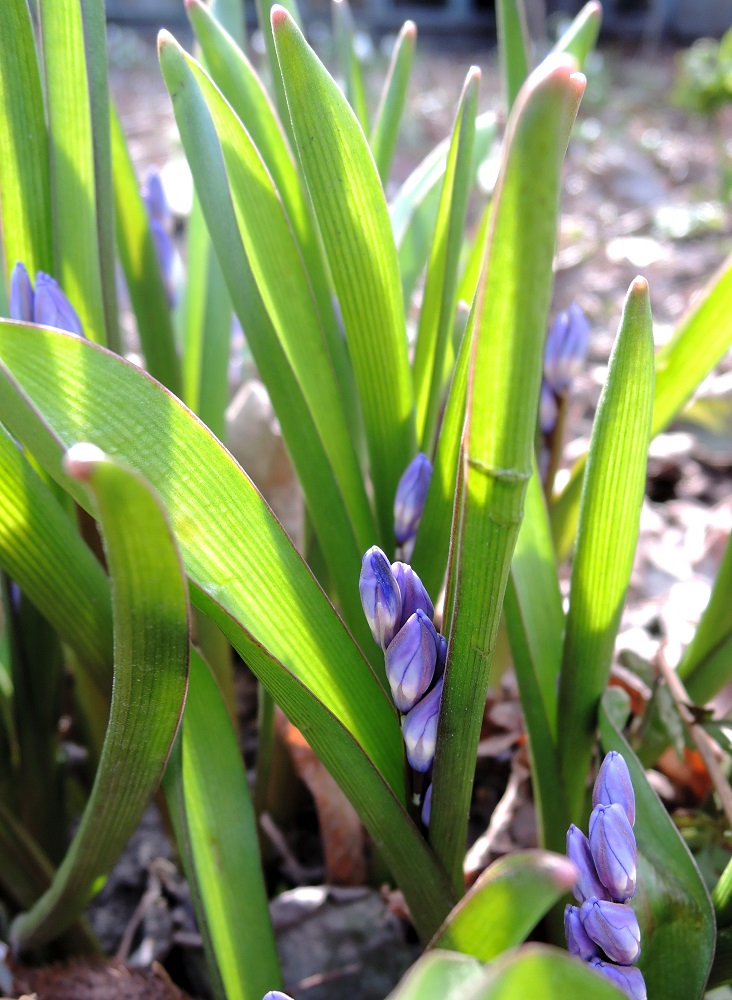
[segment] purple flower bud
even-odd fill
[[[407,621],[387,647],[385,655],[386,672],[395,705],[402,712],[409,712],[430,686],[434,674],[437,651],[437,635],[431,621],[422,610],[417,610]]]
[[[142,188],[142,195],[149,218],[165,227],[169,227],[171,213],[162,182],[161,176],[157,168],[151,167],[147,173]]]
[[[290,996],[278,990],[273,990],[267,992],[263,998],[263,1000],[293,1000]]]
[[[556,397],[551,389],[545,381],[542,381],[539,405],[539,422],[540,430],[545,434],[549,434],[553,431],[556,424],[558,412]]]
[[[432,620],[434,616],[434,607],[419,577],[409,564],[398,561],[390,564],[400,591],[402,603],[402,625],[416,610],[421,609]]]
[[[589,964],[609,979],[625,993],[629,1000],[647,1000],[647,990],[642,974],[637,967],[616,965],[597,958],[590,960]]]
[[[176,298],[173,277],[175,258],[175,245],[167,229],[156,219],[151,219],[150,226],[165,290],[169,305],[173,307]]]
[[[410,463],[401,478],[397,487],[394,505],[395,538],[399,544],[405,543],[415,535],[421,518],[432,473],[432,466],[426,455],[419,453]]]
[[[26,268],[22,262],[16,262],[11,273],[9,310],[11,319],[29,323],[33,322],[33,311],[34,295],[32,283]]]
[[[443,683],[442,678],[438,683],[402,720],[402,732],[406,747],[407,758],[414,771],[426,772],[432,764],[436,746],[437,727]]]
[[[401,620],[401,598],[400,591],[389,562],[382,550],[376,546],[372,546],[363,557],[359,584],[359,588],[363,609],[375,641],[384,649],[389,645],[399,628]]]
[[[421,816],[422,822],[426,828],[428,827],[430,822],[432,791],[432,784],[431,782],[427,789],[422,807]]]
[[[599,771],[593,790],[592,800],[593,808],[600,804],[607,805],[616,804],[621,806],[625,812],[631,825],[635,824],[635,800],[633,787],[628,767],[622,755],[615,751],[610,751],[604,759]]]
[[[622,965],[633,965],[640,955],[640,931],[636,915],[630,906],[590,896],[580,907],[580,919],[587,934],[605,953],[609,959]]]
[[[587,353],[590,326],[587,319],[579,305],[573,302],[567,310],[559,313],[547,336],[544,359],[544,378],[557,395],[563,395],[569,387],[573,379],[581,369]]]
[[[590,847],[598,876],[612,898],[620,903],[634,896],[636,887],[637,847],[632,828],[625,810],[618,804],[605,805],[601,804],[595,807],[590,817],[589,832]]]
[[[589,937],[582,924],[579,907],[567,904],[564,915],[564,925],[567,948],[570,954],[584,961],[588,961],[599,954],[599,948],[593,940]]]
[[[437,636],[437,653],[434,680],[438,680],[443,676],[446,664],[446,660],[448,647],[447,639],[442,635],[438,633]]]
[[[566,843],[566,853],[579,872],[577,881],[573,890],[573,894],[580,903],[589,897],[594,896],[600,898],[607,896],[606,888],[599,880],[591,852],[589,840],[579,828],[573,824],[568,828]]]
[[[33,321],[38,324],[56,328],[80,336],[84,336],[81,321],[76,311],[56,281],[46,273],[39,271],[36,276],[36,287],[34,301],[34,312]]]

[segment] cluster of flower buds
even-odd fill
[[[25,266],[20,262],[16,262],[11,274],[10,287],[10,319],[56,328],[80,336],[84,336],[81,321],[77,313],[55,280],[49,275],[41,271],[37,272],[35,290]]]
[[[412,544],[417,532],[432,474],[432,466],[428,457],[420,452],[408,465],[400,480],[395,494],[394,511],[394,530],[397,543],[405,549]]]
[[[387,677],[395,704],[402,715],[402,731],[409,763],[415,772],[428,773],[433,761],[447,645],[445,638],[438,633],[433,624],[434,610],[433,605],[419,577],[408,563],[400,562],[391,563],[380,548],[373,546],[364,554],[359,584],[362,605],[373,636],[384,652]],[[428,790],[422,810],[423,822],[428,825],[430,796]]]
[[[580,306],[573,302],[568,309],[559,313],[547,334],[544,358],[544,373],[540,399],[539,421],[541,431],[547,435],[551,434],[556,424],[558,412],[558,400],[565,397],[573,380],[581,369],[586,357],[590,330],[589,323]]]
[[[643,976],[634,964],[640,955],[640,932],[636,915],[628,903],[636,889],[637,848],[633,828],[635,820],[635,799],[627,764],[620,753],[611,750],[604,759],[594,786],[588,839],[574,824],[570,826],[567,836],[567,853],[580,873],[573,893],[581,906],[566,905],[564,921],[569,952],[592,965],[614,982],[632,1000],[645,1000],[647,994]]]
[[[148,172],[142,187],[142,196],[147,212],[161,273],[169,304],[171,308],[175,303],[174,271],[176,251],[171,234],[172,221],[171,214],[159,172],[153,167]]]

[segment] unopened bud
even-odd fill
[[[586,962],[599,954],[599,947],[588,935],[583,926],[580,916],[580,911],[578,907],[567,904],[564,915],[564,925],[567,948],[570,954]]]
[[[83,337],[84,333],[81,321],[76,311],[54,278],[43,272],[39,272],[36,276],[36,285],[34,301],[34,323],[55,328]]]
[[[427,789],[422,807],[421,816],[422,822],[426,828],[428,827],[430,822],[432,791],[432,784],[431,782]]]
[[[443,683],[442,678],[438,683],[402,720],[402,732],[406,748],[407,758],[414,771],[426,772],[432,764],[436,747],[437,728]]]
[[[598,958],[590,960],[590,965],[613,982],[631,1000],[647,1000],[647,992],[643,975],[637,967],[617,965],[613,963],[603,961]]]
[[[363,609],[375,641],[385,649],[393,639],[400,626],[401,620],[401,597],[399,588],[387,558],[380,548],[373,546],[364,554],[359,582],[359,588]]]
[[[9,310],[11,319],[30,323],[34,321],[34,293],[32,284],[26,268],[22,262],[18,261],[13,268],[10,280],[10,289]]]
[[[607,805],[616,804],[622,807],[626,814],[632,827],[635,822],[635,797],[631,779],[627,764],[621,754],[615,751],[610,751],[604,759],[593,788],[592,802],[593,808],[600,804]]]
[[[539,406],[539,425],[542,433],[549,435],[554,429],[557,421],[558,411],[557,403],[555,394],[546,382],[542,381]]]
[[[581,369],[586,358],[590,329],[588,320],[579,305],[573,302],[567,310],[559,313],[547,336],[544,359],[544,378],[558,396],[566,392],[575,376]]]
[[[441,678],[444,673],[446,662],[448,646],[447,639],[442,635],[438,633],[437,636],[437,654],[434,679],[437,680]]]
[[[419,453],[410,463],[400,479],[396,492],[394,506],[394,522],[395,538],[399,544],[403,544],[415,535],[421,518],[432,473],[432,466],[426,455]]]
[[[580,903],[589,897],[595,896],[601,898],[607,895],[605,887],[599,880],[591,852],[589,840],[579,828],[573,824],[568,829],[566,841],[566,854],[578,870],[578,878],[572,893]]]
[[[640,955],[640,931],[636,915],[630,906],[590,896],[580,907],[580,916],[585,932],[605,953],[609,959],[622,965],[633,965]]]
[[[428,689],[433,679],[437,652],[437,634],[430,620],[423,611],[417,610],[407,621],[387,647],[385,657],[386,672],[395,705],[402,712],[409,712]]]
[[[421,610],[432,620],[434,616],[434,606],[419,577],[409,564],[397,561],[392,563],[391,567],[399,588],[402,602],[402,625],[417,609]]]
[[[590,847],[598,876],[610,896],[618,902],[623,902],[633,896],[636,888],[637,848],[632,828],[625,810],[618,804],[604,805],[600,804],[594,808],[590,817],[589,830]]]

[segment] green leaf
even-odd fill
[[[39,269],[49,273],[53,270],[53,247],[52,238],[48,136],[33,28],[27,0],[6,0],[0,7],[0,36],[7,41],[0,48],[0,119],[3,123],[3,140],[0,144],[0,202],[2,206],[2,241],[4,245],[4,265],[3,283],[17,261],[25,263],[32,280]]]
[[[570,598],[559,691],[559,717],[561,721],[560,762],[570,821],[581,822],[586,780],[594,747],[598,707],[608,680],[617,630],[635,556],[641,506],[645,490],[647,454],[653,405],[654,349],[648,286],[644,279],[636,278],[628,292],[619,331],[610,361],[607,380],[596,413],[585,474],[577,544],[572,569]]]
[[[107,561],[114,584],[113,593],[115,677],[108,729],[94,785],[73,841],[48,890],[29,911],[15,919],[10,937],[17,949],[26,949],[53,939],[72,924],[94,894],[134,830],[162,774],[183,708],[188,670],[188,618],[187,595],[179,557],[164,512],[146,484],[112,460],[106,459],[99,449],[81,445],[67,454],[67,473],[88,484],[103,531]]]
[[[94,21],[92,0],[83,5],[77,0],[40,0],[39,7],[48,111],[52,202],[56,278],[80,317],[86,337],[117,349],[116,312],[112,318],[111,307],[114,292],[107,287],[108,269],[106,239],[110,224],[103,213],[112,211],[112,198],[103,206],[98,201],[111,187],[101,177],[109,165],[109,149],[104,153],[104,135],[97,130],[108,129],[108,109],[105,103],[103,120],[99,117],[100,103],[106,102],[106,76],[103,96],[91,94],[91,84],[99,85],[99,64],[86,65],[85,30],[89,24],[98,45],[97,25]]]
[[[652,437],[664,430],[680,412],[700,383],[719,362],[732,344],[732,257],[729,257],[681,322],[672,338],[661,350],[656,359],[656,378],[652,430]],[[567,486],[553,505],[552,522],[556,551],[562,558],[570,551],[577,527],[583,470],[586,456],[576,462]]]
[[[228,1000],[261,1000],[264,993],[281,985],[281,976],[261,867],[257,826],[238,741],[218,687],[200,655],[192,649],[188,693],[181,729],[180,759],[174,754],[163,781],[179,843],[188,847],[187,876],[196,889],[193,895],[199,926],[205,928],[204,940],[208,943]],[[246,927],[246,941],[242,942],[241,929]]]
[[[459,105],[447,162],[426,278],[415,351],[413,373],[416,408],[417,432],[422,451],[431,455],[445,386],[449,376],[447,364],[457,304],[458,272],[470,185],[480,71],[474,66],[468,73]]]
[[[334,40],[342,77],[345,85],[345,95],[359,122],[365,133],[369,131],[369,117],[363,76],[355,45],[355,26],[348,0],[331,0],[331,9]]]
[[[404,304],[409,304],[418,279],[427,262],[438,211],[440,195],[440,184],[446,168],[450,141],[446,139],[432,150],[405,181],[390,204],[389,211],[398,252]],[[495,114],[487,111],[476,118],[476,132],[473,156],[473,177],[477,174],[478,168],[487,155],[496,137],[497,123]]]
[[[576,868],[565,856],[541,851],[523,851],[502,858],[489,866],[454,909],[430,943],[429,947],[452,950],[473,956],[488,963],[505,951],[522,943],[539,921],[576,883]]]
[[[149,221],[118,114],[110,102],[116,236],[119,255],[136,320],[147,371],[177,395],[181,396],[181,378],[169,305]]]
[[[540,945],[528,945],[506,956],[488,969],[482,981],[463,991],[460,1000],[527,1000],[533,998],[544,1000],[566,1000],[570,997],[586,1000],[621,1000],[625,995],[604,976],[578,960],[569,956],[566,952]]]
[[[383,187],[387,184],[406,100],[413,59],[416,46],[417,30],[415,23],[408,20],[403,25],[395,42],[389,68],[382,92],[370,138],[370,145]]]
[[[192,601],[212,617],[292,721],[300,729],[356,807],[404,891],[422,938],[429,939],[456,901],[444,873],[406,812],[401,732],[393,706],[349,634],[263,500],[231,456],[185,407],[138,369],[88,342],[56,331],[0,322],[1,368],[0,417],[80,502],[85,501],[77,485],[64,474],[60,461],[62,447],[88,439],[138,470],[155,487],[167,510],[192,584]],[[121,411],[138,417],[120,421]]]
[[[161,36],[160,51],[161,63],[208,224],[233,299],[263,380],[267,385],[333,577],[347,617],[355,635],[371,646],[356,587],[362,554],[373,540],[374,523],[344,409],[307,277],[289,223],[265,167],[249,137],[202,69],[168,36]],[[212,172],[227,169],[220,185],[211,184]]]
[[[466,988],[483,977],[483,965],[474,958],[462,954],[443,951],[432,951],[421,956],[416,963],[412,966],[398,985],[389,995],[387,1000],[448,1000],[464,996]]]
[[[522,86],[530,71],[530,44],[524,0],[498,0],[496,7],[496,16],[498,35],[499,58],[503,77],[507,106],[510,110]]]
[[[709,601],[695,632],[677,668],[679,675],[684,682],[688,693],[698,704],[704,704],[721,690],[729,681],[732,674],[732,607],[729,596],[732,591],[732,536],[730,536],[715,581]]]
[[[343,317],[347,343],[362,406],[379,533],[382,548],[393,547],[393,503],[396,486],[415,450],[413,401],[397,255],[381,183],[361,128],[343,95],[285,11],[276,7],[272,14],[275,39],[303,171],[310,192]]]
[[[641,927],[641,956],[638,963],[645,978],[649,997],[662,997],[666,1000],[696,1000],[704,995],[706,982],[714,953],[715,925],[711,900],[691,854],[664,806],[648,783],[645,772],[627,742],[611,719],[609,693],[604,697],[600,713],[600,730],[603,753],[615,750],[622,754],[628,765],[635,792],[636,808],[635,834],[638,847],[638,887],[632,903]]]
[[[272,9],[276,4],[271,0],[255,0],[256,4],[258,23],[264,39],[267,56],[278,114],[281,122],[287,133],[288,139],[294,150],[295,143],[291,120],[272,29],[271,16]],[[276,5],[285,7],[298,25],[303,26],[296,0],[285,0],[283,4]]]
[[[588,57],[595,47],[600,29],[602,17],[602,6],[598,0],[590,0],[579,12],[567,29],[559,39],[552,50],[557,53],[566,53],[576,58],[580,69],[584,68]]]
[[[521,518],[525,491],[531,469],[556,231],[561,165],[584,84],[569,60],[559,59],[544,63],[530,77],[515,104],[509,127],[486,250],[486,260],[469,327],[473,341],[469,368],[467,410],[459,465],[463,486],[456,497],[452,534],[452,589],[455,596],[451,626],[434,770],[430,841],[458,888],[462,881],[462,864],[473,773],[490,667],[508,573]],[[541,160],[543,167],[539,175],[532,166]]]

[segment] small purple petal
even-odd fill
[[[607,805],[616,804],[621,806],[625,812],[631,825],[635,824],[635,797],[631,779],[627,764],[621,754],[615,751],[610,751],[604,759],[593,788],[592,802],[593,808],[600,804]]]
[[[435,670],[435,674],[433,680],[439,680],[443,675],[445,670],[448,647],[447,639],[442,635],[437,633],[437,656]]]
[[[432,764],[436,746],[436,736],[443,681],[441,678],[438,684],[402,719],[402,732],[406,748],[407,758],[414,771],[426,772]]]
[[[624,808],[617,804],[606,805],[600,804],[594,808],[590,817],[589,830],[590,847],[598,877],[612,898],[619,902],[623,902],[633,896],[636,888],[637,868],[637,846],[630,822]]]
[[[587,934],[582,924],[579,908],[570,904],[566,904],[564,916],[564,925],[567,948],[570,954],[586,962],[599,954],[599,948],[596,944]]]
[[[604,886],[599,880],[591,852],[589,840],[579,828],[572,823],[567,833],[566,846],[567,855],[577,868],[579,875],[573,894],[580,903],[589,897],[595,897],[602,898],[607,896],[607,892]]]
[[[10,280],[10,291],[9,310],[11,319],[30,323],[34,321],[33,314],[34,293],[32,284],[26,268],[22,262],[18,261],[13,268]]]
[[[415,535],[421,518],[432,473],[432,466],[426,455],[419,453],[410,463],[400,479],[395,495],[394,512],[395,538],[399,544],[403,544]]]
[[[609,959],[622,965],[633,965],[640,955],[640,930],[636,915],[630,906],[590,896],[580,907],[580,919],[587,934],[605,953]]]
[[[427,789],[422,807],[421,816],[422,822],[426,828],[429,826],[431,813],[432,784],[431,782]]]
[[[83,337],[84,333],[81,321],[76,311],[56,281],[49,275],[43,272],[39,272],[36,276],[36,287],[34,301],[34,312],[33,321],[38,324],[59,329]]]
[[[399,588],[402,601],[402,625],[416,611],[420,609],[432,620],[434,616],[434,606],[419,577],[409,564],[398,561],[390,564]]]
[[[437,635],[431,621],[422,610],[417,610],[407,621],[387,647],[385,655],[386,672],[395,705],[402,712],[409,712],[428,689],[434,674],[437,652]]]
[[[589,964],[609,979],[623,991],[630,1000],[647,1000],[647,992],[645,982],[639,968],[632,966],[619,966],[596,958],[590,960]]]
[[[363,610],[375,640],[384,650],[393,639],[400,626],[401,618],[401,597],[398,585],[386,556],[380,548],[373,546],[364,554],[359,582],[359,587]]]

